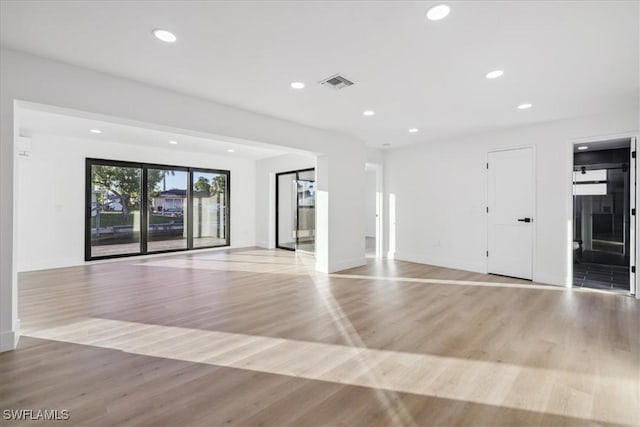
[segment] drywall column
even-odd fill
[[[0,137],[0,160],[1,164],[0,171],[0,351],[7,351],[16,347],[19,335],[19,321],[17,317],[17,262],[14,250],[16,246],[15,237],[16,224],[13,220],[15,216],[15,210],[14,198],[17,181],[14,177],[14,171],[16,167],[16,160],[14,154],[14,117],[12,96],[6,93],[10,88],[2,84],[2,96],[0,100],[0,123],[2,123]]]
[[[315,205],[316,229],[315,246],[316,270],[323,272],[331,272],[329,254],[329,215],[329,177],[328,173],[329,165],[329,160],[327,156],[319,156],[316,160],[316,196]]]
[[[321,248],[326,242],[326,266],[317,264],[317,269],[321,271],[334,272],[365,264],[365,225],[362,219],[364,211],[365,159],[365,151],[357,147],[346,147],[338,154],[332,154],[323,158],[318,158],[317,166],[318,192],[321,198],[316,200],[317,246]],[[318,243],[318,238],[323,239],[326,234],[327,241]],[[317,263],[324,254],[317,254]]]

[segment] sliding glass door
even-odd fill
[[[276,246],[281,249],[296,250],[297,214],[297,173],[291,173],[277,174],[277,242]]]
[[[315,170],[298,171],[297,187],[297,249],[302,251],[315,252]]]
[[[228,239],[228,230],[227,225],[228,221],[228,175],[223,173],[216,173],[198,170],[193,172],[193,244],[195,248],[225,245]]]
[[[188,218],[188,199],[189,173],[187,169],[165,168],[148,168],[146,171],[148,192],[147,193],[148,206],[147,213],[147,252],[159,252],[163,251],[188,248],[188,238],[185,218]]]
[[[289,250],[298,250],[310,252],[314,252],[315,248],[315,169],[310,169],[280,173],[276,175],[276,247]]]
[[[87,159],[86,180],[87,217],[85,229],[85,259],[89,260],[200,248],[226,246],[230,244],[229,189],[230,171],[136,163],[106,160]]]
[[[89,227],[87,239],[88,243],[87,248],[89,258],[97,258],[137,254],[141,253],[141,221],[140,210],[142,187],[142,168],[138,166],[129,166],[116,162],[103,162],[99,164],[92,164],[87,167],[90,182],[88,195],[90,216],[88,221]]]

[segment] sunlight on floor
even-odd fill
[[[30,337],[119,350],[141,355],[222,366],[365,387],[375,389],[382,404],[389,408],[400,423],[410,422],[410,413],[393,397],[396,391],[524,410],[536,410],[535,404],[526,400],[508,398],[512,393],[519,394],[513,388],[516,379],[523,376],[535,378],[538,384],[551,384],[556,380],[569,384],[593,384],[592,375],[587,373],[560,371],[488,361],[372,349],[366,348],[353,327],[320,282],[318,289],[349,343],[348,346],[251,335],[184,328],[96,318],[84,318],[63,326],[25,331],[25,335]],[[629,378],[607,378],[607,385],[613,389],[629,390],[637,379]],[[557,414],[585,418],[585,412],[582,405],[569,402]],[[626,415],[611,412],[606,422],[624,422]],[[483,385],[481,389],[468,387],[479,382]]]
[[[256,254],[248,252],[220,253],[215,253],[190,257],[186,259],[182,258],[160,258],[147,260],[136,264],[142,267],[157,267],[183,269],[193,269],[227,271],[232,271],[254,273],[266,273],[300,275],[313,274],[314,268],[308,269],[315,265],[315,257],[308,255],[285,252],[287,254],[278,256],[273,255]]]
[[[315,257],[307,255],[288,253],[279,257],[273,256],[265,256],[264,252],[255,254],[248,251],[228,254],[214,254],[186,259],[173,258],[150,260],[137,264],[143,267],[155,267],[228,271],[253,273],[303,275],[317,277],[315,270]],[[508,283],[460,280],[415,278],[409,277],[364,275],[334,273],[323,277],[346,279],[364,279],[378,281],[384,281],[410,283],[439,284],[466,286],[476,286],[550,290],[559,291],[566,291],[563,287],[530,283]]]
[[[410,412],[399,398],[393,384],[388,383],[384,372],[375,365],[369,365],[369,360],[360,353],[356,353],[356,362],[359,369],[363,370],[367,378],[366,383],[377,384],[375,391],[376,398],[385,409],[393,421],[394,425],[417,425]],[[310,273],[311,277],[323,303],[342,336],[351,348],[355,348],[366,349],[366,345],[349,319],[349,318],[335,298],[328,284],[327,276],[322,276],[322,280]],[[307,268],[313,268],[308,265]]]
[[[440,279],[410,278],[411,277],[381,276],[376,276],[349,274],[341,274],[329,274],[329,277],[351,279],[359,279],[376,280],[398,282],[434,284],[441,284],[465,286],[503,287],[508,288],[538,289],[562,291],[567,290],[562,287],[550,285],[543,285],[532,283],[505,283],[493,282],[471,281],[462,280]]]

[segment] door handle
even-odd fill
[[[519,222],[523,222],[528,223],[533,222],[533,219],[528,217],[524,217],[526,218],[519,218],[518,220]]]

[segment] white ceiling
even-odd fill
[[[575,143],[573,147],[574,147],[574,152],[585,152],[577,148],[579,147],[588,146],[588,152],[606,150],[616,149],[621,148],[629,148],[631,144],[631,138],[621,138],[617,139],[601,141],[587,142]]]
[[[45,111],[23,108],[18,108],[16,118],[21,136],[33,137],[38,134],[55,135],[90,140],[103,141],[155,148],[170,149],[192,152],[252,159],[260,159],[282,155],[288,153],[285,149],[279,150],[275,146],[265,147],[260,147],[181,134],[99,120],[90,119]],[[103,132],[99,134],[91,133],[90,129],[97,129]],[[170,143],[172,140],[178,142],[177,146]],[[229,148],[235,151],[232,153],[228,152]]]
[[[637,108],[639,85],[638,1],[448,1],[452,12],[444,21],[430,22],[424,16],[432,2],[378,1],[347,1],[263,2],[151,1],[1,1],[1,43],[3,45],[263,113],[355,136],[372,146],[424,143],[498,128]],[[340,71],[357,83],[340,92],[317,85],[318,81]],[[150,34],[153,28],[166,28],[178,36],[175,44],[161,43]],[[486,81],[486,72],[503,68],[504,77]],[[304,81],[308,86],[299,92],[288,88],[291,81]],[[516,104],[533,102],[531,110],[516,110]],[[365,109],[375,110],[375,117],[361,116]],[[406,131],[413,127],[421,129],[415,135]]]

